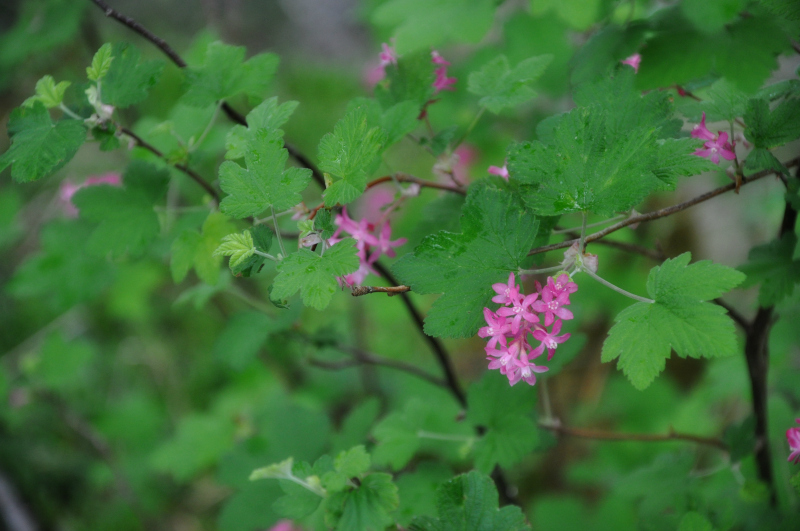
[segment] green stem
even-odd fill
[[[472,131],[484,113],[486,109],[485,107],[481,107],[480,111],[476,115],[474,119],[462,135],[452,147],[452,149],[454,152],[467,137]]]
[[[587,268],[583,268],[580,270],[588,274],[588,275],[607,287],[624,295],[640,302],[650,303],[654,303],[655,301],[650,299],[638,296],[618,287],[611,283],[603,279]]]
[[[64,113],[72,118],[77,120],[84,121],[84,118],[80,116],[72,111],[62,103],[58,106]]]
[[[270,254],[255,249],[253,252],[258,255],[273,261],[277,262],[281,261],[278,258]]]
[[[270,209],[276,236],[281,252],[282,259],[283,257],[284,259],[287,255],[281,235],[275,212],[273,206],[270,206]]]
[[[214,124],[222,104],[220,100],[217,104],[210,120],[205,129],[195,143],[191,147],[189,150],[191,152],[197,149],[202,143],[210,131]]]
[[[518,272],[519,275],[528,275],[543,274],[560,271],[565,268],[561,265],[539,269],[530,269],[526,270],[521,268]]]

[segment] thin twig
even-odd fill
[[[104,0],[90,0],[104,12],[106,16],[118,21],[143,37],[155,45],[175,64],[182,69],[188,65],[167,42],[154,34],[135,20],[110,7]],[[292,157],[302,166],[311,170],[314,179],[324,189],[324,177],[319,168],[315,165],[295,147],[285,142],[284,146]],[[226,102],[222,102],[221,107],[230,120],[241,125],[247,126],[246,118],[234,109]]]
[[[751,326],[745,317],[729,304],[721,299],[717,298],[712,301],[726,310],[732,319],[746,332],[748,332]]]
[[[309,363],[322,368],[333,370],[341,370],[362,365],[370,365],[381,366],[396,369],[413,375],[428,382],[440,387],[447,388],[447,383],[442,379],[432,375],[412,364],[375,355],[357,348],[338,345],[337,349],[350,355],[352,359],[347,360],[335,361],[322,360],[317,358],[309,358]]]
[[[588,243],[598,240],[629,225],[653,220],[671,215],[708,200],[736,188],[736,182],[720,187],[682,203],[651,212],[630,217],[607,228],[587,236],[585,240]],[[536,248],[530,251],[527,255],[532,255],[568,247],[580,239],[576,238]],[[765,170],[742,179],[742,186],[776,173],[772,170]],[[800,164],[800,156],[787,162],[784,166],[788,168]]]
[[[353,288],[351,295],[355,297],[373,293],[387,293],[390,297],[404,292],[412,291],[410,287],[403,285],[399,286],[386,287],[376,286],[361,286]]]
[[[725,451],[729,449],[723,440],[716,438],[699,436],[677,432],[671,428],[667,434],[622,433],[562,426],[556,423],[539,422],[540,427],[562,435],[598,440],[613,441],[626,441],[659,442],[681,440],[712,446]]]
[[[662,262],[667,258],[661,250],[650,249],[641,245],[613,240],[600,240],[593,243],[603,245],[634,254],[638,254],[657,262]],[[579,237],[579,233],[572,231],[568,231],[563,233],[577,240]]]
[[[366,190],[381,183],[392,181],[413,183],[417,184],[421,187],[433,188],[450,191],[462,195],[466,195],[466,191],[463,187],[455,185],[439,183],[432,181],[426,180],[407,174],[400,172],[394,174],[381,177],[369,182],[366,186]]]
[[[218,205],[220,201],[219,193],[212,185],[196,172],[183,163],[179,164],[174,164],[174,167],[186,174],[191,178],[213,197]],[[120,131],[134,140],[138,146],[147,150],[166,162],[169,163],[168,158],[156,148],[144,140],[132,131],[126,128],[121,128]]]

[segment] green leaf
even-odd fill
[[[113,46],[113,59],[102,82],[102,101],[119,108],[124,108],[142,101],[147,98],[150,88],[156,84],[164,65],[163,61],[153,60],[140,62],[140,53],[138,49],[127,43],[118,43]]]
[[[220,186],[228,195],[220,204],[221,211],[230,216],[238,219],[256,215],[271,207],[278,211],[286,210],[301,202],[300,194],[307,186],[311,176],[311,171],[304,168],[294,168],[284,169],[289,153],[284,149],[281,134],[275,130],[259,129],[248,142],[245,157],[246,169],[231,161],[224,162],[220,167]]]
[[[346,204],[357,198],[365,190],[367,173],[372,169],[373,163],[385,145],[387,140],[386,133],[379,127],[369,128],[366,109],[359,107],[350,110],[335,126],[333,133],[326,134],[321,140],[319,146],[319,169],[341,178],[325,190],[325,205],[329,207],[337,204]]]
[[[667,189],[674,190],[676,183],[676,177],[681,176],[697,175],[705,172],[718,170],[718,166],[712,163],[709,159],[694,155],[694,151],[702,146],[702,141],[692,138],[684,138],[682,139],[668,139],[659,141],[658,159],[653,170],[654,175],[663,182]]]
[[[642,24],[634,22],[623,28],[615,25],[608,25],[597,32],[581,47],[577,50],[571,61],[572,68],[571,79],[573,85],[579,85],[605,75],[610,70],[619,68],[619,62],[637,51],[640,47],[648,28]]]
[[[537,93],[527,85],[539,78],[553,59],[553,55],[545,55],[529,58],[521,62],[512,70],[509,66],[508,61],[504,54],[484,65],[479,71],[470,74],[468,84],[468,90],[481,97],[479,104],[496,114],[506,107],[513,107],[532,99]]]
[[[188,89],[182,101],[188,105],[196,107],[206,107],[241,93],[255,97],[263,97],[268,88],[277,68],[279,60],[275,54],[267,53],[254,56],[244,62],[246,48],[231,46],[220,42],[213,42],[208,45],[202,66],[187,69],[186,78]]]
[[[352,409],[344,419],[339,432],[333,435],[331,445],[332,451],[340,451],[353,446],[359,442],[366,440],[378,415],[380,405],[377,399],[373,397],[364,401]]]
[[[678,531],[714,531],[713,525],[702,514],[692,511],[687,513],[682,517]]]
[[[586,30],[596,21],[602,12],[601,10],[602,4],[601,0],[537,0],[530,2],[531,6],[531,10],[534,15],[540,15],[552,10],[565,22],[574,29],[582,31]]]
[[[244,157],[249,144],[253,139],[256,131],[260,129],[275,130],[282,136],[283,132],[279,129],[289,118],[299,104],[295,101],[287,101],[280,105],[277,104],[277,97],[273,97],[266,100],[252,110],[246,117],[248,126],[234,125],[228,133],[226,141],[226,153],[225,158],[230,160]]]
[[[532,213],[523,209],[516,196],[484,184],[472,186],[462,212],[461,225],[462,233],[456,234],[443,231],[425,238],[412,254],[407,254],[393,265],[393,272],[403,284],[411,286],[413,291],[423,294],[444,293],[434,304],[425,320],[424,330],[427,334],[439,337],[468,337],[474,335],[483,322],[482,311],[494,294],[491,285],[506,280],[509,272],[520,269],[537,235],[538,222]]]
[[[620,137],[612,134],[603,116],[588,109],[578,108],[565,115],[555,128],[553,143],[549,145],[536,141],[514,145],[509,148],[508,166],[511,177],[521,183],[539,185],[530,203],[538,215],[548,216],[588,210],[605,216],[628,210],[661,185],[653,172],[658,163],[657,130],[643,128]]]
[[[755,147],[748,155],[744,167],[746,177],[766,169],[781,175],[790,176],[789,171],[775,156],[769,149]]]
[[[370,469],[371,460],[363,445],[359,445],[348,450],[340,452],[336,458],[334,464],[335,469],[324,474],[321,479],[322,484],[328,493],[338,492],[344,490],[348,485],[349,479],[359,477]]]
[[[326,516],[326,524],[330,525],[335,523],[337,531],[363,530],[372,530],[377,531],[385,529],[393,520],[390,515],[399,505],[399,500],[396,486],[393,482],[391,474],[379,473],[373,473],[363,478],[356,489],[334,493],[327,500],[326,507],[329,512]]]
[[[241,233],[236,233],[225,236],[222,241],[219,247],[214,251],[213,256],[230,256],[230,266],[232,269],[246,260],[254,254],[255,248],[250,230],[246,230]]]
[[[278,275],[274,280],[271,298],[280,299],[288,298],[300,290],[304,305],[312,307],[318,310],[323,310],[329,303],[338,286],[336,278],[354,272],[359,266],[359,260],[356,253],[355,240],[347,238],[325,250],[324,255],[316,254],[308,249],[303,248],[291,254],[277,265]]]
[[[748,276],[741,287],[746,288],[761,283],[758,300],[760,306],[766,307],[776,304],[791,295],[800,279],[800,260],[793,260],[794,252],[797,245],[797,236],[793,233],[787,233],[780,238],[765,245],[754,247],[749,253],[748,262],[739,267],[739,270]]]
[[[173,280],[177,283],[182,281],[193,266],[198,276],[205,284],[216,285],[219,279],[220,267],[223,257],[214,254],[222,239],[236,230],[235,226],[229,222],[227,217],[219,212],[211,212],[204,222],[201,233],[191,230],[184,231],[173,241],[172,248],[171,269]]]
[[[61,333],[56,332],[47,336],[42,346],[41,351],[31,367],[26,367],[32,374],[34,381],[49,389],[61,392],[79,390],[90,383],[89,373],[92,363],[97,357],[97,351],[93,344],[83,341],[66,341]]]
[[[744,115],[749,99],[748,95],[726,79],[719,79],[703,95],[703,101],[697,102],[692,100],[682,105],[683,114],[691,115],[692,120],[696,122],[700,121],[702,113],[706,113],[707,121],[711,122],[719,120],[732,121]]]
[[[493,0],[389,0],[381,5],[373,12],[372,19],[377,26],[395,27],[394,34],[397,51],[401,55],[424,48],[436,47],[446,42],[453,43],[468,43],[477,44],[490,29],[494,19],[495,6]]]
[[[284,328],[283,324],[261,312],[247,311],[233,315],[227,322],[225,328],[214,343],[213,351],[214,357],[233,369],[240,371],[245,369],[257,358],[259,350],[270,335]]]
[[[165,193],[169,173],[165,170],[158,170],[146,163],[138,162],[130,165],[123,178],[124,188],[107,185],[99,185],[84,187],[73,196],[72,201],[79,210],[81,218],[89,220],[98,224],[87,244],[87,250],[98,256],[120,257],[127,254],[141,255],[160,233],[160,224],[153,208],[153,202]]]
[[[334,224],[330,210],[323,208],[318,211],[313,221],[313,226],[315,231],[319,231],[320,237],[324,240],[330,239],[337,228]]]
[[[11,176],[17,182],[30,182],[52,174],[72,159],[86,139],[86,128],[80,120],[62,119],[54,124],[47,110],[41,102],[35,102],[32,107],[20,107],[11,112],[8,124],[8,133],[11,140],[11,147],[0,156],[0,171],[11,165]]]
[[[506,377],[489,370],[484,376],[481,381],[470,386],[467,398],[467,419],[474,427],[482,427],[486,430],[475,445],[475,469],[488,474],[498,465],[504,468],[511,467],[530,454],[539,444],[539,430],[532,415],[535,405],[534,394],[509,386]]]
[[[489,477],[476,471],[472,471],[467,474],[457,476],[440,487],[437,493],[438,518],[426,517],[417,517],[413,519],[409,531],[487,531],[494,530],[515,531],[531,531],[519,507],[512,505],[498,508],[498,494],[493,482]]]
[[[31,107],[35,102],[40,101],[47,109],[58,107],[63,101],[65,91],[72,84],[67,81],[62,81],[56,84],[52,76],[46,75],[36,82],[35,95],[25,100],[22,105],[25,107]]]
[[[688,266],[691,254],[685,253],[676,258],[668,260],[651,270],[647,283],[647,290],[655,303],[640,302],[628,307],[619,314],[603,346],[601,360],[606,362],[619,358],[618,365],[637,389],[645,389],[665,367],[665,362],[673,349],[680,357],[714,357],[730,355],[737,351],[736,335],[733,323],[721,306],[706,302],[741,284],[745,275],[733,269],[704,260]]]
[[[383,108],[387,109],[406,101],[411,101],[416,105],[418,113],[432,98],[434,92],[433,83],[436,77],[435,72],[437,65],[432,62],[431,55],[428,51],[419,51],[399,58],[396,65],[387,65],[385,69],[386,78],[375,86],[375,96]]]
[[[104,43],[94,55],[92,61],[91,66],[86,69],[88,79],[96,82],[101,80],[108,72],[114,57],[113,56],[113,49],[111,43]]]
[[[740,11],[744,8],[744,0],[719,0],[715,1],[699,0],[684,0],[680,5],[684,15],[698,30],[708,33],[714,33],[722,29],[724,25],[732,21],[739,16]]]
[[[750,99],[744,118],[747,125],[745,132],[747,139],[753,143],[757,148],[770,148],[782,145],[800,137],[800,99],[786,99],[770,111],[768,101],[762,99]]]

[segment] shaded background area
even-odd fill
[[[169,244],[156,245],[143,259],[106,261],[80,255],[87,233],[67,220],[58,193],[63,183],[123,170],[132,156],[123,149],[105,154],[88,145],[57,175],[36,183],[12,184],[6,171],[0,181],[0,399],[0,507],[4,516],[21,509],[42,529],[266,530],[279,519],[271,504],[282,494],[276,483],[246,481],[251,469],[292,456],[310,461],[365,441],[377,418],[422,396],[445,418],[458,418],[459,409],[445,391],[402,373],[369,366],[334,372],[314,365],[313,360],[342,361],[339,342],[439,373],[427,345],[397,298],[337,296],[325,313],[294,306],[286,312],[263,306],[269,278],[242,282],[223,272],[218,285],[210,287],[193,274],[176,286],[169,273]],[[141,1],[113,1],[113,6],[164,38],[191,62],[211,39],[248,47],[248,55],[268,51],[281,55],[273,93],[301,104],[286,128],[286,138],[314,159],[320,138],[334,127],[352,97],[371,95],[364,80],[390,30],[370,26],[368,18],[380,1],[265,0]],[[668,361],[666,374],[644,392],[636,391],[611,364],[600,364],[600,348],[614,317],[630,301],[584,278],[573,300],[572,340],[558,354],[572,361],[546,382],[552,409],[565,424],[620,431],[666,433],[669,429],[719,437],[726,426],[746,426],[750,405],[744,358]],[[685,470],[707,471],[723,466],[718,451],[681,443],[601,442],[543,436],[539,448],[508,475],[536,529],[601,528],[599,521],[621,530],[660,513],[673,499],[661,492],[648,492],[654,478]],[[533,138],[536,124],[544,117],[570,108],[569,61],[596,26],[572,27],[556,14],[519,12],[528,2],[505,2],[483,48],[460,45],[442,48],[460,82],[429,111],[434,128],[469,125],[478,107],[466,88],[466,77],[500,50],[515,63],[533,54],[554,53],[553,66],[536,87],[542,96],[515,112],[480,121],[460,153],[459,178],[481,179],[489,165],[501,165],[509,141]],[[109,18],[88,1],[32,0],[0,3],[0,152],[8,147],[5,125],[10,111],[28,97],[42,74],[77,81],[102,42],[123,40],[135,44],[146,58],[164,59],[156,48]],[[768,178],[679,215],[615,234],[614,239],[658,249],[667,258],[690,250],[694,257],[738,267],[752,246],[773,239],[781,217],[784,191],[777,180]],[[774,417],[787,418],[800,407],[796,376],[800,361],[796,294],[781,309],[781,320],[772,333]],[[393,235],[410,239],[401,256],[437,228],[457,231],[460,200],[426,190],[393,218]],[[182,94],[182,72],[170,64],[146,103],[120,114],[125,123],[165,144],[158,126],[168,121],[202,122],[208,117],[177,115],[172,107]],[[434,485],[469,466],[460,447],[432,442],[400,477],[401,492],[425,492],[432,500]],[[594,244],[608,280],[639,294],[654,260]],[[757,502],[764,493],[729,473],[714,475],[694,496],[734,500],[719,511],[737,515],[740,490]],[[445,342],[465,386],[486,373],[482,339]],[[382,175],[399,169],[431,180],[436,159],[407,141],[387,155]],[[192,164],[214,181],[230,123],[220,118]],[[658,194],[641,207],[647,211],[673,204],[730,181],[721,173],[684,182],[676,194]],[[201,194],[178,173],[171,175],[175,190],[189,205],[202,203]],[[728,301],[748,316],[754,312],[756,290],[733,292]],[[541,411],[543,386],[513,390]],[[795,57],[783,56],[780,76],[790,77],[799,63]],[[378,199],[367,196],[352,211],[365,216]],[[200,209],[174,224],[200,224],[207,212]],[[311,207],[319,202],[319,189],[310,185],[306,199]],[[413,295],[423,311],[437,298]],[[796,155],[797,143],[786,146],[779,159]],[[284,217],[283,229],[296,232],[296,225]],[[566,217],[563,226],[576,226],[580,219]],[[785,448],[777,446],[775,459],[785,459]],[[251,101],[231,102],[245,112]],[[744,473],[752,475],[753,462],[744,462]],[[643,13],[651,3],[637,2]]]

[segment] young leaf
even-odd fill
[[[770,148],[782,145],[800,137],[800,99],[787,99],[782,102],[774,109],[770,111],[768,102],[763,99],[750,99],[744,118],[747,125],[745,132],[747,139],[752,142],[756,148]]]
[[[442,485],[437,492],[437,505],[439,517],[435,518],[425,516],[413,518],[409,531],[454,531],[458,530],[469,531],[488,530],[521,531],[531,531],[526,522],[525,517],[519,507],[512,505],[499,508],[498,494],[495,485],[489,477],[476,471],[472,471],[456,477]]]
[[[107,74],[113,59],[112,45],[109,43],[104,43],[98,50],[93,57],[91,66],[86,69],[88,79],[95,82],[99,81]]]
[[[214,251],[213,256],[230,256],[230,268],[232,269],[254,255],[255,248],[250,230],[246,230],[241,233],[236,233],[225,236],[218,248]]]
[[[384,529],[393,522],[390,514],[400,505],[396,486],[393,482],[391,474],[379,473],[373,473],[363,478],[357,488],[334,493],[327,498],[326,508],[330,511],[326,515],[326,524],[334,526],[337,531],[362,530],[379,530]]]
[[[483,322],[483,309],[494,295],[491,285],[507,278],[509,272],[520,268],[537,235],[538,222],[532,213],[523,209],[514,195],[487,185],[473,185],[463,209],[461,220],[462,233],[456,234],[443,231],[425,238],[412,254],[407,254],[393,265],[393,270],[401,282],[412,287],[413,291],[423,294],[444,293],[433,305],[425,321],[424,329],[427,334],[439,337],[468,337],[474,335]]]
[[[552,60],[553,55],[545,55],[529,58],[521,62],[512,70],[509,66],[508,61],[505,55],[501,55],[483,66],[480,70],[469,75],[468,90],[474,94],[482,96],[478,103],[492,112],[496,114],[506,107],[513,107],[531,99],[537,94],[527,85],[538,79]]]
[[[63,101],[65,91],[69,87],[71,83],[67,81],[62,81],[56,84],[52,76],[46,75],[36,82],[35,95],[25,100],[21,105],[25,107],[31,107],[35,102],[40,101],[47,109],[58,107]]]
[[[334,464],[335,469],[324,474],[321,479],[322,484],[329,493],[342,491],[347,487],[349,479],[360,476],[369,470],[371,460],[363,445],[358,445],[346,451],[341,451],[336,458]]]
[[[304,305],[312,307],[318,310],[323,310],[329,303],[338,286],[336,278],[353,272],[359,268],[359,260],[356,253],[355,240],[346,238],[325,251],[324,255],[316,254],[308,249],[303,248],[291,254],[277,265],[278,275],[274,281],[271,297],[278,300],[288,298],[300,290]]]
[[[248,126],[235,125],[230,129],[226,141],[226,159],[232,160],[244,157],[248,144],[253,138],[258,129],[274,130],[282,135],[283,133],[279,128],[287,121],[298,105],[297,101],[288,101],[278,105],[276,96],[266,100],[252,110],[246,117]]]
[[[118,43],[113,46],[113,58],[106,74],[102,81],[102,101],[119,108],[124,108],[142,101],[147,98],[150,88],[156,84],[164,65],[162,61],[156,60],[151,60],[140,62],[140,53],[138,49],[127,43]]]
[[[691,253],[685,253],[676,258],[668,260],[651,270],[647,283],[647,290],[655,303],[639,302],[621,311],[603,346],[601,360],[607,362],[619,358],[618,365],[637,389],[645,389],[664,367],[672,349],[681,357],[718,357],[734,353],[737,348],[734,325],[722,307],[708,302],[740,284],[745,276],[734,269],[704,261],[689,265]]]
[[[319,168],[341,178],[327,188],[324,194],[326,207],[349,203],[358,197],[365,190],[367,173],[371,168],[374,160],[386,143],[386,133],[378,127],[368,128],[366,109],[359,107],[349,111],[334,127],[334,132],[326,134],[321,140],[319,146]]]
[[[794,253],[797,243],[797,236],[793,233],[787,233],[783,237],[768,244],[755,247],[749,253],[748,262],[738,268],[748,276],[741,287],[746,288],[761,282],[758,301],[761,306],[766,307],[778,303],[793,292],[797,283],[800,283],[800,260],[793,260]]]
[[[193,230],[186,230],[177,237],[172,244],[171,271],[174,281],[179,284],[184,278],[193,266],[198,276],[205,283],[213,286],[218,283],[222,257],[213,254],[222,239],[236,230],[235,226],[229,222],[227,217],[219,212],[211,212],[204,222],[201,234]]]
[[[283,148],[282,135],[276,130],[258,129],[247,143],[247,148],[244,155],[247,168],[243,168],[235,162],[227,161],[220,166],[220,186],[228,195],[220,204],[221,211],[237,219],[259,214],[271,206],[278,211],[286,210],[301,202],[300,193],[306,188],[311,176],[310,170],[303,168],[294,168],[284,169],[288,156],[287,150]]]
[[[21,107],[12,111],[8,124],[8,133],[11,140],[11,147],[0,156],[0,171],[11,165],[11,176],[17,182],[30,182],[52,174],[72,159],[86,139],[86,128],[80,120],[62,119],[54,124],[45,106],[37,101],[30,107]]]
[[[202,66],[188,69],[186,75],[188,89],[183,98],[183,102],[194,107],[207,107],[221,101],[242,93],[256,97],[263,97],[277,68],[279,61],[277,55],[268,53],[256,55],[244,62],[246,48],[227,45],[220,42],[214,42],[208,45]]]

